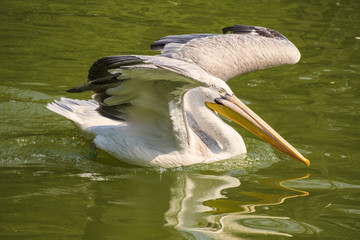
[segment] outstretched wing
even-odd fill
[[[106,117],[118,120],[130,120],[133,122],[143,122],[149,124],[153,121],[161,122],[170,120],[169,111],[169,105],[171,101],[178,101],[185,92],[194,87],[207,85],[206,82],[201,80],[201,76],[197,76],[198,70],[203,77],[207,75],[203,70],[191,65],[177,60],[165,58],[160,56],[113,56],[102,58],[96,61],[89,70],[87,82],[68,90],[68,92],[94,91],[93,99],[99,103],[98,112],[102,115]]]
[[[98,112],[109,118],[126,120],[130,118],[142,118],[135,115],[142,112],[153,112],[160,115],[169,113],[168,105],[171,100],[178,98],[188,90],[197,86],[204,85],[212,85],[212,75],[225,81],[237,75],[254,70],[278,65],[296,63],[300,57],[300,53],[292,43],[280,33],[267,28],[239,25],[223,28],[224,33],[231,32],[231,34],[195,34],[167,36],[156,41],[151,45],[152,49],[161,50],[162,55],[152,56],[137,56],[133,55],[104,57],[96,61],[89,70],[88,78],[86,83],[68,90],[70,92],[94,91],[93,97],[99,104]]]
[[[284,64],[293,64],[299,61],[300,57],[300,53],[294,44],[277,31],[271,29],[260,27],[240,25],[236,25],[232,27],[223,28],[223,34],[203,34],[175,35],[164,37],[154,42],[151,46],[153,50],[161,50],[162,55],[167,57],[184,61],[194,64],[200,67],[210,74],[225,81],[235,76],[251,71]],[[230,32],[229,35],[224,33]]]

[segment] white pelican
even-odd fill
[[[47,105],[47,108],[71,120],[83,130],[95,136],[94,142],[97,147],[128,163],[145,166],[170,167],[200,163],[208,163],[233,157],[246,153],[246,148],[241,136],[218,116],[218,113],[239,124],[286,154],[308,165],[311,163],[235,96],[226,81],[233,77],[250,71],[283,64],[296,64],[300,58],[299,50],[286,38],[278,32],[268,28],[239,25],[222,29],[224,34],[203,34],[171,35],[160,39],[151,44],[152,50],[161,50],[161,54],[152,56],[134,55],[104,57],[96,61],[89,70],[87,82],[67,91],[71,92],[94,91],[93,100],[75,100],[64,98]]]

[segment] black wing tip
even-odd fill
[[[113,120],[124,121],[126,120],[126,116],[120,112],[117,111],[110,106],[100,105],[99,106],[96,110],[98,113],[104,117],[108,118]]]
[[[157,40],[150,45],[151,50],[155,50],[160,51],[164,49],[165,45],[172,43],[174,43],[185,44],[194,39],[206,37],[214,35],[215,34],[211,34],[204,33],[200,34],[192,34],[176,35],[172,35],[161,38]]]
[[[78,88],[80,87],[77,86],[75,87],[74,87],[70,89],[66,90],[66,92],[71,93],[79,93],[84,91],[86,91]]]
[[[287,38],[280,33],[272,29],[267,28],[263,27],[254,26],[240,25],[234,25],[236,26],[226,27],[222,29],[224,35],[225,34],[229,32],[233,34],[257,34],[261,36],[272,38],[281,38],[285,39]]]
[[[91,82],[95,80],[100,78],[104,78],[113,77],[114,74],[109,73],[108,70],[111,69],[117,68],[121,66],[124,66],[143,62],[139,57],[130,55],[120,55],[118,56],[110,56],[101,58],[94,62],[92,66],[90,68],[88,74],[88,81]]]
[[[110,56],[101,58],[94,62],[90,68],[88,72],[87,81],[88,85],[85,90],[81,90],[83,91],[90,90],[94,91],[96,89],[101,89],[100,91],[107,86],[115,84],[121,81],[118,77],[122,75],[120,72],[116,73],[112,73],[108,70],[119,68],[123,66],[134,65],[139,63],[143,63],[142,59],[136,56],[130,55],[119,55],[117,56]],[[69,90],[75,90],[71,92],[77,92],[76,86],[75,89],[71,89]]]
[[[279,38],[286,39],[282,34],[272,29],[262,27],[242,25],[238,24],[230,27],[226,27],[222,29],[223,33],[224,34],[229,32],[233,34],[255,34],[271,38]],[[201,34],[194,34],[176,35],[172,35],[161,38],[150,44],[151,51],[152,50],[160,51],[164,49],[165,45],[172,43],[177,43],[184,44],[188,42],[193,39],[206,37],[216,35],[218,34],[209,34],[203,33]]]
[[[151,50],[160,51],[163,49],[166,44],[167,43],[159,43],[159,41],[160,39],[156,41],[151,44],[150,47]]]
[[[169,35],[171,36],[166,36],[159,39],[152,43],[151,44],[150,46],[151,50],[161,51],[165,46],[166,44],[173,43],[185,43],[189,41],[190,39],[185,36],[187,36],[189,35]]]
[[[67,90],[66,91],[66,92],[71,93],[80,93],[86,91],[91,91],[93,89],[93,85],[90,83],[85,83],[80,85],[79,85],[71,88]]]
[[[122,66],[135,65],[139,63],[143,63],[142,59],[136,56],[128,55],[120,55],[118,56],[110,56],[101,58],[94,62],[90,68],[88,73],[87,82],[83,84],[79,85],[67,90],[67,92],[72,93],[80,93],[85,91],[102,92],[108,87],[114,86],[120,82],[127,79],[125,78],[121,78],[122,73],[112,73],[108,71]]]

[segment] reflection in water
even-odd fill
[[[256,214],[256,207],[282,204],[287,199],[297,197],[308,196],[307,192],[283,186],[284,182],[310,177],[308,174],[300,178],[283,180],[275,179],[264,179],[259,182],[261,186],[267,186],[274,190],[282,190],[280,191],[271,191],[281,193],[265,193],[257,191],[249,192],[241,192],[245,199],[249,197],[257,200],[247,201],[233,201],[226,199],[221,193],[223,190],[240,186],[240,181],[236,178],[229,176],[195,175],[182,175],[177,184],[171,190],[172,195],[169,209],[165,214],[167,225],[173,227],[181,232],[186,236],[189,235],[198,239],[235,239],[255,234],[282,236],[291,237],[295,233],[307,233],[319,230],[314,227],[303,223],[301,224],[287,217],[282,217],[268,216],[260,213]]]

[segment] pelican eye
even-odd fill
[[[220,95],[223,95],[227,93],[225,89],[223,88],[219,88],[218,91]]]

